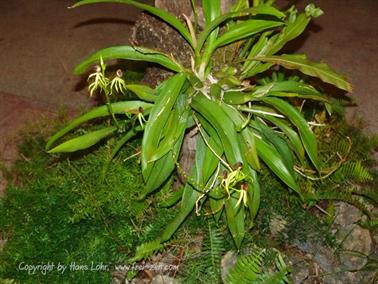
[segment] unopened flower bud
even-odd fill
[[[236,163],[233,167],[234,171],[235,170],[242,168],[242,161],[241,163],[240,161]]]
[[[245,191],[249,190],[248,189],[248,184],[249,183],[245,182],[241,184],[241,189]]]
[[[116,72],[116,76],[120,78],[124,77],[123,76],[123,74],[122,70],[118,69]]]
[[[228,175],[227,171],[225,169],[222,174],[223,175],[223,179],[227,179]]]

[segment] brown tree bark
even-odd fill
[[[190,59],[191,53],[190,48],[186,41],[181,37],[179,33],[167,24],[152,16],[147,13],[142,12],[134,27],[133,34],[131,40],[133,44],[159,50],[165,53],[171,54],[181,63],[186,67],[190,67]],[[171,13],[175,15],[184,22],[183,14],[193,19],[191,0],[155,0],[155,6]],[[181,168],[187,173],[189,173],[194,162],[195,157],[196,131],[192,130],[185,135],[179,161]],[[144,78],[144,83],[154,87],[173,74],[167,70],[156,66],[147,68]],[[228,11],[230,7],[236,0],[221,0],[222,8],[223,12]],[[183,176],[179,175],[181,182],[185,182]],[[200,23],[204,23],[204,19],[200,19]],[[200,0],[196,2],[200,5]],[[200,16],[203,13],[199,12]]]
[[[186,67],[190,67],[190,58],[191,54],[189,46],[176,30],[153,16],[142,12],[134,27],[131,42],[138,46],[142,46],[162,51],[166,53],[171,54]],[[191,0],[155,0],[155,6],[171,13],[175,15],[184,22],[184,14],[190,18],[193,18],[193,14],[191,4]],[[150,85],[155,86],[159,83],[164,80],[172,74],[166,70],[156,67],[152,67],[147,69],[146,75],[144,81]],[[224,12],[228,11],[231,6],[236,0],[221,0],[222,10]],[[199,5],[199,15],[201,15],[201,10]],[[200,18],[200,22],[204,23],[204,20]],[[199,0],[196,2],[200,4]]]

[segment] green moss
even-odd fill
[[[137,159],[132,159],[123,163],[123,159],[134,151],[131,145],[124,151],[110,165],[105,179],[101,179],[100,172],[109,155],[109,148],[105,145],[97,151],[72,160],[66,158],[62,160],[46,155],[43,149],[45,143],[44,138],[32,135],[27,137],[20,149],[24,159],[16,162],[17,185],[10,185],[0,203],[0,229],[8,239],[5,247],[1,253],[0,278],[15,279],[21,283],[104,283],[109,282],[111,270],[115,263],[127,261],[134,253],[134,248],[140,241],[140,235],[133,224],[139,224],[150,217],[149,201],[137,202],[134,198],[140,190],[142,180]],[[45,275],[39,270],[34,275],[18,268],[24,264],[33,265],[50,263],[69,265],[63,274],[54,269]],[[107,270],[90,271],[91,263],[109,265]],[[69,264],[86,265],[88,269],[70,270]]]

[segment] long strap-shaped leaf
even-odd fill
[[[303,32],[309,23],[312,18],[304,12],[297,16],[293,14],[297,12],[293,12],[289,17],[287,21],[286,25],[283,29],[279,34],[273,36],[268,40],[266,36],[263,36],[251,51],[247,58],[247,60],[243,66],[242,71],[243,78],[250,77],[262,72],[270,68],[272,64],[269,63],[265,64],[260,64],[262,63],[257,61],[251,60],[255,57],[260,56],[266,56],[273,55],[284,47],[286,43],[294,39],[303,33]]]
[[[223,147],[227,159],[230,163],[235,164],[238,162],[242,162],[242,156],[236,131],[233,123],[222,109],[219,104],[206,98],[200,94],[193,98],[192,103],[192,107],[198,112],[206,119],[207,119],[216,130],[222,142]]]
[[[278,10],[270,6],[265,6],[261,6],[247,9],[240,10],[242,11],[228,13],[220,16],[216,18],[208,25],[206,27],[199,37],[197,48],[201,49],[203,45],[212,31],[228,20],[244,16],[261,14],[274,16],[278,18],[283,18],[284,14]],[[211,0],[207,2],[211,2],[213,0]]]
[[[206,27],[209,27],[214,21],[217,18],[221,15],[221,1],[219,0],[203,0],[202,2],[202,6],[204,15],[206,22]],[[219,28],[215,27],[205,36],[209,45],[212,45],[216,39],[218,34]],[[199,47],[197,43],[197,50],[200,51],[202,47],[203,41]]]
[[[214,169],[214,164],[217,164],[220,160],[217,158],[222,156],[223,150],[220,138],[216,131],[210,123],[204,118],[201,115],[197,114],[196,115],[201,125],[202,130],[201,134],[201,138],[198,138],[197,143],[197,148],[201,150],[206,149],[208,152],[204,155],[196,155],[196,163],[203,166],[201,169],[197,168],[197,176],[200,183],[202,184],[205,182],[203,177],[209,177]],[[211,149],[203,147],[202,143],[204,143],[202,135],[204,135],[207,142],[210,145]],[[214,156],[216,155],[212,151],[216,153],[218,157]]]
[[[263,123],[258,120],[252,120],[249,125],[257,130],[260,137],[265,141],[272,145],[277,151],[285,165],[287,169],[291,172],[292,176],[294,176],[294,162],[293,155],[291,151],[287,142],[274,131]]]
[[[184,135],[183,133],[171,150],[158,160],[148,164],[148,169],[143,172],[146,183],[140,195],[139,199],[144,199],[147,195],[151,193],[160,187],[164,182],[168,180],[172,173],[175,168],[175,163],[179,154],[181,147]]]
[[[157,99],[156,98],[155,90],[145,85],[137,84],[128,84],[125,88],[131,91],[136,94],[137,97],[145,101],[152,102],[153,102]]]
[[[196,153],[195,164],[191,171],[190,179],[194,181],[199,184],[203,182],[206,183],[209,179],[215,170],[217,165],[217,161],[211,158],[214,154],[212,152],[205,144],[200,135],[197,139],[196,149]],[[181,204],[181,208],[179,213],[174,219],[166,228],[162,234],[161,241],[164,242],[170,239],[173,234],[192,211],[201,194],[200,189],[195,189],[191,184],[187,183],[184,189]],[[209,159],[213,161],[212,163],[208,163]],[[198,173],[202,173],[199,176]]]
[[[301,195],[300,190],[292,174],[292,171],[288,170],[281,157],[275,148],[261,139],[257,138],[256,141],[257,150],[259,155],[269,168],[287,185],[296,192]]]
[[[343,76],[339,74],[330,68],[327,64],[314,62],[308,60],[305,55],[291,54],[284,54],[280,56],[263,56],[255,57],[255,59],[260,61],[273,63],[274,64],[280,65],[288,69],[296,69],[307,75],[311,76],[316,77],[327,83],[331,84],[337,87],[346,91],[350,92],[352,91],[352,87]]]
[[[70,152],[74,152],[80,150],[86,149],[92,146],[104,138],[110,135],[116,131],[117,127],[113,126],[115,127],[109,127],[99,130],[91,132],[67,141],[59,145],[48,151],[48,153]]]
[[[283,23],[278,21],[262,20],[252,19],[254,20],[248,20],[239,24],[234,25],[231,29],[217,39],[215,46],[218,47],[226,45],[241,39],[245,38],[262,31],[268,29],[276,27],[283,25]]]
[[[278,21],[251,19],[253,20],[247,20],[239,24],[234,25],[226,32],[221,36],[211,45],[207,47],[204,53],[204,57],[202,61],[206,66],[209,61],[212,54],[217,48],[237,41],[251,36],[259,32],[276,27],[283,25],[283,23]]]
[[[307,153],[311,161],[317,170],[319,168],[318,161],[317,144],[316,137],[310,128],[307,122],[303,117],[299,111],[294,107],[285,101],[281,99],[270,97],[262,99],[264,102],[271,105],[284,115],[297,127],[304,146]]]
[[[193,47],[193,42],[191,38],[190,33],[182,23],[173,15],[160,9],[136,1],[130,0],[84,0],[79,2],[72,6],[73,8],[87,4],[100,3],[120,3],[132,5],[138,8],[146,11],[154,15],[170,25],[174,28],[187,40],[189,44]]]
[[[109,116],[110,114],[107,106],[102,106],[95,108],[85,114],[80,116],[73,120],[65,127],[52,136],[49,140],[46,146],[46,150],[50,149],[54,142],[81,124],[90,120],[101,117]],[[121,114],[129,112],[138,112],[139,108],[143,108],[146,114],[152,106],[152,104],[140,101],[125,101],[121,102],[117,102],[111,104],[112,109],[115,114]]]
[[[227,221],[228,229],[229,229],[236,246],[239,249],[244,238],[245,234],[245,213],[244,206],[236,206],[238,198],[237,195],[236,197],[237,192],[234,192],[234,193],[229,199],[225,201],[225,209]]]
[[[74,72],[77,75],[79,75],[86,71],[88,67],[101,61],[101,57],[103,60],[122,59],[136,61],[142,61],[156,63],[161,65],[173,71],[178,72],[184,69],[183,67],[163,53],[158,51],[146,48],[138,47],[126,46],[117,46],[105,48],[98,51],[92,54],[83,60],[80,64],[75,67]]]
[[[263,86],[259,86],[255,87],[252,91],[247,93],[238,91],[225,92],[223,99],[226,103],[231,104],[244,104],[249,101],[259,100],[263,97],[267,96],[288,97],[297,97],[305,99],[316,100],[326,102],[328,101],[327,97],[321,93],[311,86],[300,82],[292,81],[278,81]]]
[[[240,135],[236,132],[234,123],[230,118],[228,114],[225,110],[225,106],[219,104],[219,103],[207,99],[203,96],[199,95],[193,98],[192,104],[193,108],[203,116],[204,118],[208,120],[217,132],[222,142],[225,154],[228,162],[233,164],[237,162],[241,162],[243,166],[243,170],[247,175],[249,169],[248,164],[242,151]],[[236,206],[238,198],[235,198],[236,192],[235,192],[232,197],[225,202],[225,207],[228,227],[233,238],[236,246],[240,248],[245,232],[244,224],[245,220],[245,212],[243,206]],[[254,196],[249,194],[253,199],[253,206],[258,206],[259,200],[259,195],[258,193]],[[256,212],[256,207],[251,211],[252,217]],[[235,125],[239,125],[237,121]],[[255,190],[259,190],[258,186]],[[250,185],[252,188],[253,184]]]
[[[288,168],[279,154],[275,148],[264,141],[256,137],[255,141],[255,146],[258,154],[273,172],[285,183],[291,188],[299,193],[299,189],[293,175],[293,170]],[[244,124],[244,122],[241,116],[238,111],[234,108],[225,104],[221,109],[224,109],[230,119],[231,118],[234,122],[236,126]],[[246,128],[241,132],[248,131],[253,131],[252,129]],[[253,164],[250,165],[253,167]],[[246,150],[242,148],[244,151]]]
[[[163,127],[164,133],[164,137],[159,144],[158,148],[156,150],[150,158],[151,159],[147,162],[151,162],[159,159],[168,152],[170,151],[177,141],[182,135],[185,131],[187,124],[189,116],[189,109],[187,101],[187,95],[181,94],[178,98],[175,108],[171,112],[170,119],[170,123]]]
[[[179,73],[169,79],[159,86],[157,91],[158,95],[155,104],[151,110],[148,121],[146,125],[142,142],[142,170],[144,178],[147,179],[150,173],[151,167],[148,167],[148,163],[151,159],[158,147],[165,126],[173,107],[174,106],[186,79],[185,74]]]
[[[303,164],[305,153],[302,142],[299,136],[296,131],[292,129],[286,121],[267,115],[256,114],[263,117],[264,119],[269,121],[279,128],[287,137],[291,143],[293,150],[296,154],[298,158],[301,162]]]
[[[256,149],[255,138],[250,129],[246,127],[242,129],[247,120],[243,117],[241,113],[233,107],[229,105],[225,104],[221,104],[221,108],[227,115],[229,120],[231,120],[235,126],[234,127],[242,134],[238,137],[239,139],[239,144],[241,148],[243,155],[243,162],[247,162],[252,168],[258,170],[260,169],[260,165]],[[248,174],[248,172],[245,173]]]

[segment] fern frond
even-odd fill
[[[365,204],[365,203],[360,200],[361,199],[357,197],[352,194],[352,193],[346,190],[344,191],[338,191],[340,192],[333,191],[319,192],[316,194],[317,196],[316,198],[319,200],[335,200],[342,201],[354,206],[370,218],[371,218],[371,214],[370,211]]]
[[[287,277],[288,271],[289,270],[282,270],[275,273],[265,274],[257,279],[257,280],[252,283],[256,284],[282,284],[289,283],[289,281]]]
[[[350,142],[346,139],[343,137],[342,139],[338,139],[335,137],[336,138],[332,144],[332,147],[333,153],[337,153],[335,152],[342,154],[342,155],[349,152],[350,144]]]
[[[161,244],[160,240],[157,240],[139,245],[136,250],[135,256],[131,259],[130,258],[130,263],[142,260],[143,259],[145,259],[157,253],[162,251],[164,248],[165,247]]]
[[[334,176],[336,178],[339,180],[353,180],[357,182],[368,182],[372,180],[373,179],[368,169],[365,168],[361,163],[361,161],[349,161],[342,165],[336,172]]]
[[[369,188],[362,188],[360,189],[356,188],[351,191],[352,194],[364,197],[364,198],[368,199],[376,204],[378,204],[378,194],[377,190]]]
[[[366,229],[374,231],[378,231],[378,219],[375,219],[371,220],[367,220],[359,223],[360,226]]]
[[[280,284],[291,283],[287,277],[291,269],[287,266],[279,252],[276,256],[274,260],[275,267],[275,271],[271,271],[267,272],[263,270],[269,271],[267,267],[263,267],[263,261],[266,257],[266,253],[265,249],[260,249],[251,255],[243,256],[238,259],[233,269],[231,269],[229,274],[226,279],[226,284],[235,284],[233,283],[241,284],[245,283],[262,284]]]
[[[219,272],[220,270],[220,265],[222,253],[223,253],[225,249],[224,246],[224,239],[221,230],[215,227],[212,220],[211,222],[209,219],[208,224],[208,235],[205,239],[203,245],[203,253],[205,258],[209,259],[209,261],[214,271]]]
[[[239,257],[234,267],[230,271],[227,277],[225,282],[228,284],[253,283],[257,279],[259,275],[262,271],[262,264],[263,258],[265,254],[265,249],[258,249],[257,251],[250,255],[243,256]]]

